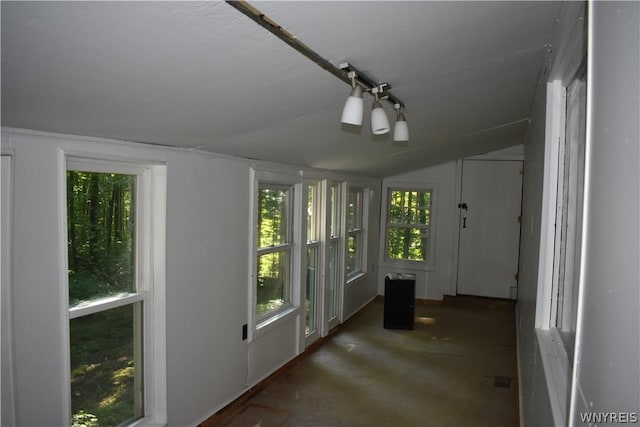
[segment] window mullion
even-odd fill
[[[292,243],[283,243],[285,244],[276,245],[257,249],[257,254],[258,256],[279,252],[290,251],[292,247]]]
[[[421,229],[425,229],[429,230],[430,226],[422,224],[415,224],[395,223],[387,223],[387,227],[398,228]]]
[[[145,293],[130,293],[123,296],[117,296],[109,297],[89,302],[81,306],[76,306],[69,309],[69,319],[74,319],[107,310],[124,306],[145,300],[146,296]]]

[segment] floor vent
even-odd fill
[[[510,388],[511,382],[511,378],[505,377],[498,376],[494,377],[494,387],[505,388]]]

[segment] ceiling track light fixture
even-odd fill
[[[404,103],[389,92],[391,86],[387,83],[377,83],[360,71],[348,63],[344,63],[339,66],[347,75],[351,82],[352,90],[345,104],[341,121],[346,124],[356,125],[358,126],[362,124],[362,87],[374,97],[371,116],[371,127],[373,135],[382,135],[390,132],[390,127],[388,119],[380,101],[385,100],[393,104],[396,114],[396,124],[394,128],[393,140],[397,142],[405,142],[409,141],[408,125],[405,115],[400,110],[404,107]]]
[[[362,87],[356,81],[356,75],[355,71],[350,71],[348,75],[352,83],[352,90],[344,106],[341,119],[342,123],[359,126],[362,124],[363,118],[363,96]]]
[[[380,86],[381,87],[374,87],[371,91],[375,98],[375,100],[372,105],[371,120],[371,130],[374,135],[380,135],[388,133],[390,129],[389,121],[387,116],[379,101],[379,93],[382,93],[384,87]]]
[[[246,1],[227,0],[226,3],[233,7],[251,19],[317,65],[344,82],[351,85],[352,89],[344,108],[341,121],[347,124],[361,126],[363,114],[362,96],[365,91],[371,94],[376,98],[372,110],[372,130],[374,134],[379,135],[389,132],[388,120],[379,100],[385,100],[404,109],[405,104],[399,99],[390,93],[391,86],[387,83],[377,83],[348,63],[344,63],[336,66],[303,43],[295,36]],[[397,107],[398,112],[396,126],[394,130],[394,141],[408,141],[408,131],[406,119]],[[402,137],[406,134],[406,139],[395,140],[396,131]],[[386,119],[386,126],[374,126],[373,119],[376,115],[376,125],[383,125]],[[400,131],[396,129],[400,123]],[[380,114],[384,114],[384,120]]]
[[[401,111],[401,105],[397,103],[394,106],[396,113],[396,124],[394,128],[393,140],[397,142],[409,142],[409,133],[408,126],[405,115]]]

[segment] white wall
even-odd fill
[[[402,272],[416,274],[416,298],[440,300],[446,294],[455,295],[457,264],[458,217],[457,200],[459,188],[459,176],[457,162],[453,161],[439,165],[388,177],[383,180],[383,185],[407,183],[422,184],[426,188],[435,188],[438,194],[433,202],[435,216],[431,233],[435,241],[433,246],[434,266],[429,272],[426,268],[404,268],[395,266],[391,263],[384,260],[384,247],[379,252],[380,265],[378,277],[378,294],[384,295],[384,276],[390,272]],[[381,247],[384,246],[384,234],[385,224],[381,223]],[[382,209],[386,209],[386,195],[382,195],[383,204]]]
[[[19,425],[40,426],[61,425],[68,414],[65,377],[67,318],[64,261],[66,246],[60,239],[65,221],[61,214],[64,201],[64,151],[69,150],[82,153],[166,163],[167,167],[167,241],[166,280],[168,424],[172,426],[194,425],[204,420],[297,354],[300,316],[295,316],[252,343],[242,340],[242,325],[248,321],[250,162],[240,159],[146,145],[8,129],[2,129],[2,150],[13,155],[14,179],[12,274],[16,414]],[[346,317],[376,296],[376,275],[374,264],[365,276],[346,288],[344,304]],[[375,263],[378,237],[379,216],[373,208],[369,224],[369,264]],[[359,182],[367,182],[374,191],[372,203],[379,206],[379,179],[358,178]],[[350,179],[325,173],[326,178]]]
[[[638,79],[640,75],[640,3],[594,2],[588,15],[592,25],[590,32],[587,115],[587,159],[584,219],[581,290],[573,384],[572,422],[580,426],[580,412],[640,412],[640,345],[638,307],[640,302],[638,261],[640,257],[639,244],[640,203],[638,163],[640,159],[638,121],[640,116]],[[555,30],[551,65],[539,83],[531,124],[525,146],[525,164],[520,274],[517,321],[521,398],[521,423],[523,427],[553,425],[548,389],[535,334],[536,306],[544,173],[546,85],[547,80],[558,79],[566,85],[577,68],[584,41],[581,28],[586,17],[583,3],[565,3],[564,11]]]
[[[546,81],[541,79],[538,86],[535,104],[533,108],[532,121],[526,140],[523,185],[523,200],[517,307],[518,360],[522,426],[552,426],[553,422],[545,377],[542,369],[540,352],[535,335],[535,323],[541,224],[541,212],[543,187],[545,135]]]
[[[525,155],[523,185],[523,199],[517,308],[517,335],[521,426],[526,427],[540,426],[545,427],[554,425],[548,388],[542,363],[542,357],[535,334],[538,287],[538,279],[542,215],[545,156],[545,136],[547,97],[547,82],[553,79],[561,80],[565,86],[572,79],[580,63],[584,45],[584,4],[577,2],[564,4],[552,37],[550,63],[539,80],[529,128],[525,142]]]
[[[248,165],[241,161],[180,152],[166,153],[168,163],[167,192],[167,367],[169,425],[186,425],[201,421],[220,403],[231,399],[245,388],[246,382],[248,342],[241,340],[242,325],[247,322],[248,278],[249,171]]]
[[[576,424],[581,424],[579,412],[634,412],[640,417],[640,319],[639,315],[640,291],[640,176],[638,164],[640,157],[640,2],[594,2],[589,9],[590,28],[588,94],[590,100],[587,111],[587,182],[585,214],[585,243],[577,345],[577,366],[574,385],[575,407],[572,415]]]

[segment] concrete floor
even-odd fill
[[[227,425],[236,426],[453,426],[517,426],[516,405],[517,401],[515,327],[514,306],[512,302],[466,297],[446,298],[443,304],[416,305],[415,329],[411,331],[383,329],[383,302],[375,301],[358,314],[337,335],[249,400]]]

